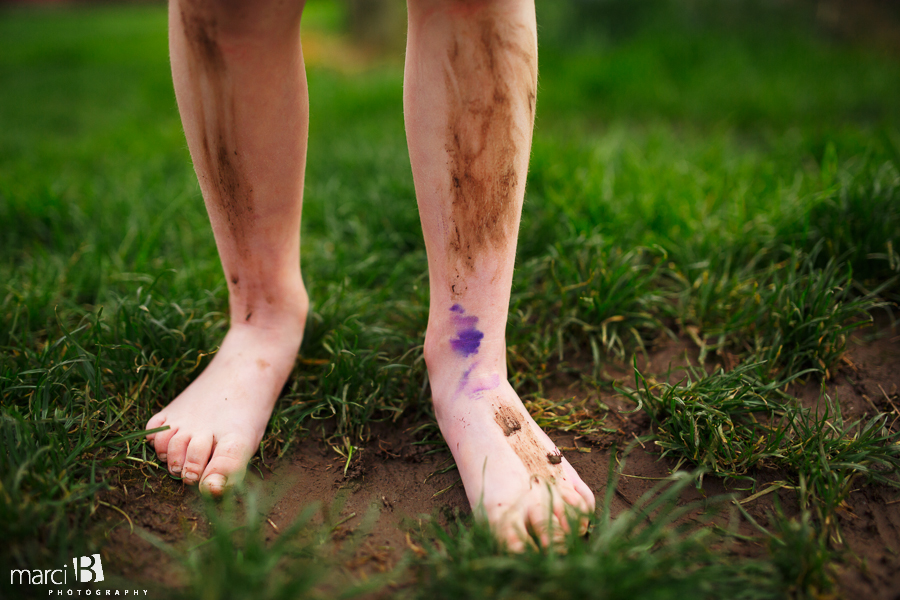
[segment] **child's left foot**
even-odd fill
[[[458,336],[454,339],[435,344],[426,343],[426,354],[437,421],[455,459],[471,506],[485,518],[501,541],[514,551],[521,551],[532,533],[546,546],[562,537],[569,528],[570,513],[581,516],[580,527],[584,530],[588,524],[585,517],[595,509],[594,495],[554,444],[533,420],[508,382],[495,361],[485,360],[483,352],[479,357],[483,360],[461,360],[452,344],[465,336]]]

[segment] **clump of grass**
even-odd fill
[[[786,430],[780,419],[790,407],[794,400],[779,389],[785,382],[765,384],[756,377],[757,364],[745,364],[729,372],[720,369],[711,375],[690,368],[687,377],[677,384],[654,383],[652,387],[635,366],[634,370],[636,390],[625,393],[650,415],[656,429],[656,444],[663,449],[663,456],[672,455],[680,461],[687,461],[716,475],[731,478],[744,478],[749,471],[764,461],[777,459],[785,442]]]
[[[722,350],[735,344],[735,339],[740,339],[740,333],[746,331],[758,316],[755,305],[747,299],[754,298],[758,285],[754,276],[764,255],[765,251],[756,254],[749,262],[736,264],[734,256],[730,253],[686,266],[682,269],[669,270],[679,289],[678,320],[682,330],[688,334],[700,348],[699,363],[704,363],[709,352]]]
[[[0,430],[5,449],[0,454],[0,512],[3,516],[0,525],[6,544],[2,553],[17,564],[42,564],[50,557],[68,560],[74,551],[92,543],[84,534],[90,514],[97,508],[97,493],[107,488],[106,469],[130,456],[141,457],[144,424],[154,410],[167,401],[166,394],[186,384],[188,374],[201,363],[204,354],[194,348],[211,346],[208,336],[212,319],[206,301],[174,303],[155,295],[151,286],[119,301],[109,316],[101,310],[81,316],[68,309],[62,309],[51,329],[44,329],[39,336],[10,331],[11,343],[0,354]]]
[[[783,597],[801,600],[828,597],[835,584],[833,563],[839,551],[833,550],[817,528],[808,509],[803,508],[797,518],[789,518],[784,514],[776,494],[771,519],[774,523],[773,531],[769,531],[759,526],[748,514],[744,514],[767,538],[768,561],[774,568],[773,578],[779,581],[779,586],[783,591]]]
[[[817,519],[823,540],[829,538],[839,545],[843,540],[835,514],[861,480],[867,484],[875,482],[900,488],[900,434],[888,430],[889,414],[879,414],[868,420],[861,420],[846,424],[843,419],[839,404],[831,401],[825,396],[825,409],[819,414],[809,410],[798,411],[790,420],[791,436],[781,454],[780,463],[794,472],[801,507],[813,513]]]
[[[529,547],[521,554],[512,554],[504,549],[483,523],[457,518],[446,529],[433,523],[426,530],[414,563],[418,573],[417,598],[428,599],[498,598],[619,599],[642,598],[777,598],[781,590],[773,566],[765,561],[748,560],[734,563],[722,549],[728,543],[703,522],[682,525],[680,519],[699,506],[677,506],[682,489],[696,481],[699,473],[680,472],[655,487],[624,512],[613,518],[611,507],[618,476],[611,462],[608,484],[598,512],[591,520],[591,533],[585,538],[569,533],[559,547],[545,548]]]
[[[142,531],[142,536],[172,558],[184,573],[186,582],[184,589],[168,589],[170,595],[192,599],[219,600],[254,598],[280,600],[350,598],[382,586],[384,582],[378,578],[365,582],[355,582],[339,574],[338,564],[349,557],[364,534],[357,532],[344,542],[340,549],[335,548],[331,535],[337,527],[326,518],[333,511],[323,510],[326,522],[317,522],[318,504],[305,507],[289,526],[268,541],[271,525],[260,506],[257,493],[241,488],[218,502],[206,501],[204,512],[210,524],[210,536],[203,540],[188,540],[178,546],[166,544],[151,534]]]
[[[743,267],[735,269],[727,257],[710,268],[707,262],[681,272],[673,271],[682,291],[679,311],[681,324],[701,349],[701,363],[711,351],[732,353],[741,360],[757,363],[761,377],[772,380],[793,378],[813,368],[828,380],[845,351],[849,333],[872,323],[872,311],[886,304],[877,296],[884,286],[861,295],[855,290],[852,268],[844,261],[833,256],[826,258],[821,242],[809,253],[792,249],[785,260],[758,267],[773,251],[768,249]]]
[[[670,455],[678,460],[675,470],[685,462],[704,468],[722,477],[747,479],[755,484],[752,469],[777,467],[784,471],[789,486],[797,490],[802,508],[815,514],[822,534],[840,544],[841,536],[835,514],[859,479],[900,487],[900,432],[894,433],[887,428],[888,415],[880,414],[865,422],[844,423],[838,404],[824,397],[825,410],[820,413],[801,407],[797,401],[778,389],[786,382],[764,384],[757,376],[757,364],[745,364],[728,373],[721,369],[711,375],[697,377],[697,370],[677,385],[658,383],[651,385],[635,366],[636,391],[623,391],[650,415],[656,430],[656,444],[663,448],[663,455]]]
[[[4,450],[0,454],[0,535],[5,540],[0,562],[26,569],[35,564],[65,564],[75,552],[85,547],[86,541],[82,535],[87,525],[90,503],[97,493],[108,486],[99,476],[98,459],[86,450],[92,441],[85,430],[72,434],[82,419],[62,407],[56,406],[40,419],[22,415],[16,408],[4,408],[0,414],[0,437]]]
[[[553,245],[546,256],[523,267],[523,278],[529,281],[529,289],[513,301],[514,310],[527,311],[533,319],[533,328],[519,328],[509,345],[519,350],[531,342],[518,343],[521,337],[554,340],[558,361],[589,348],[596,372],[605,357],[609,355],[624,358],[628,350],[635,348],[645,349],[648,342],[666,330],[659,315],[663,311],[666,297],[660,286],[661,271],[667,254],[662,249],[639,247],[626,252],[599,235],[582,235]],[[534,356],[537,361],[546,362],[547,356]],[[541,349],[545,350],[553,347],[545,344]]]
[[[601,431],[612,432],[616,430],[605,427],[605,417],[603,413],[610,409],[598,401],[592,401],[586,397],[580,400],[573,397],[555,401],[545,398],[538,394],[533,394],[522,398],[524,404],[529,413],[541,429],[550,429],[575,433],[579,435],[589,435]]]
[[[282,403],[276,410],[274,422],[280,423],[279,455],[283,454],[293,437],[290,431],[283,428],[312,421],[328,421],[330,433],[336,436],[348,435],[356,439],[367,438],[368,425],[373,421],[398,418],[404,411],[418,402],[424,375],[421,340],[413,337],[404,326],[392,327],[378,318],[377,314],[390,309],[392,302],[385,299],[384,304],[372,303],[370,295],[359,291],[349,292],[344,284],[331,284],[322,289],[324,300],[316,305],[308,325],[309,335],[304,341],[298,366]],[[417,310],[405,307],[407,313],[419,314]]]
[[[20,360],[30,365],[28,370],[6,370],[0,378],[0,438],[3,444],[0,460],[0,531],[6,541],[2,555],[17,565],[40,564],[48,558],[66,561],[74,550],[85,548],[88,543],[83,534],[89,513],[96,508],[96,493],[108,487],[103,477],[106,467],[128,454],[129,449],[140,435],[128,430],[121,436],[123,416],[127,409],[110,400],[96,352],[100,315],[69,331],[60,321],[61,336],[38,348],[18,347],[11,362]]]
[[[840,164],[834,143],[828,142],[823,154],[821,172],[823,190],[815,196],[805,216],[808,230],[806,240],[810,248],[821,243],[827,251],[820,259],[820,264],[824,263],[827,256],[845,256],[853,267],[856,280],[870,289],[880,288],[888,281],[889,290],[896,293],[900,272],[900,176],[897,162],[900,158],[895,147],[893,160],[881,161],[855,157]]]
[[[750,360],[764,364],[764,374],[771,379],[793,377],[809,368],[819,369],[825,378],[830,378],[834,367],[845,352],[849,332],[871,323],[872,319],[869,313],[883,304],[873,295],[854,296],[852,292],[853,280],[852,269],[833,257],[828,259],[823,269],[816,266],[822,249],[820,244],[810,254],[794,252],[788,260],[773,267],[754,295],[757,305],[757,319],[746,332],[750,347]]]

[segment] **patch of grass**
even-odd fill
[[[540,428],[570,432],[580,435],[586,435],[595,434],[602,431],[611,432],[616,431],[605,426],[605,413],[610,409],[598,400],[593,402],[585,398],[579,399],[571,397],[556,401],[552,401],[536,394],[522,398],[524,405]]]
[[[758,284],[755,275],[759,270],[758,264],[763,256],[758,254],[749,261],[737,264],[731,255],[727,254],[688,265],[682,270],[672,270],[671,274],[677,285],[678,297],[677,317],[681,330],[687,333],[700,349],[699,361],[704,364],[710,351],[719,353],[725,349],[728,342],[736,338],[740,339],[739,332],[746,332],[758,316],[755,305]]]
[[[602,360],[610,355],[623,359],[628,351],[636,348],[645,349],[648,341],[666,331],[659,314],[665,310],[666,293],[660,286],[661,270],[666,257],[662,250],[655,248],[637,248],[627,252],[600,235],[580,236],[553,244],[544,258],[522,267],[523,277],[531,281],[528,290],[517,294],[512,303],[513,311],[528,314],[531,322],[513,332],[509,344],[514,354],[521,356],[527,347],[534,353],[524,359],[546,363],[549,359],[548,352],[552,350],[560,362],[570,355],[589,350],[596,373]],[[537,346],[533,340],[554,341],[553,347],[547,343]]]
[[[819,534],[823,540],[830,539],[839,545],[843,542],[836,514],[857,484],[875,482],[900,488],[900,434],[888,430],[889,414],[879,414],[866,421],[862,420],[847,424],[843,420],[839,404],[825,397],[825,408],[818,414],[803,410],[791,418],[791,442],[783,449],[781,463],[791,468],[797,475],[797,487],[801,507],[815,515],[819,525]]]
[[[810,510],[803,509],[797,519],[784,516],[776,497],[775,510],[773,516],[775,523],[774,532],[770,534],[768,548],[771,562],[775,568],[783,587],[785,597],[801,599],[823,597],[832,591],[835,585],[835,575],[833,565],[835,554],[814,524]]]
[[[807,218],[809,226],[808,244],[819,244],[828,251],[819,253],[818,265],[827,267],[828,256],[844,256],[854,270],[854,279],[871,290],[885,288],[897,295],[900,278],[900,181],[900,146],[897,141],[888,139],[894,158],[881,163],[861,157],[848,159],[848,164],[840,166],[834,144],[828,144],[824,152],[822,169],[823,189],[810,208]]]
[[[884,304],[870,295],[854,297],[852,293],[852,271],[843,265],[841,261],[832,256],[821,270],[815,267],[820,251],[818,245],[811,254],[796,253],[786,262],[775,266],[756,291],[758,317],[745,334],[751,347],[750,360],[764,362],[767,378],[793,377],[809,368],[819,369],[825,378],[830,378],[835,366],[844,353],[849,332],[871,323],[870,313]]]
[[[18,344],[6,347],[0,363],[0,422],[6,450],[1,455],[4,494],[0,494],[8,553],[19,565],[46,559],[47,552],[63,555],[84,546],[83,530],[88,514],[96,508],[95,494],[108,486],[104,479],[106,469],[130,456],[139,457],[143,449],[141,427],[168,389],[182,389],[189,373],[201,363],[202,351],[184,351],[183,343],[192,341],[202,348],[210,345],[204,334],[210,320],[193,318],[198,307],[185,307],[158,301],[151,292],[139,292],[135,298],[123,300],[111,320],[99,312],[69,326],[60,318],[42,345]],[[14,327],[10,334],[12,343],[18,341]]]
[[[727,540],[716,536],[707,523],[684,524],[679,520],[698,506],[678,506],[679,492],[696,481],[698,474],[677,473],[640,498],[631,508],[612,519],[612,505],[618,475],[611,466],[606,491],[588,537],[568,534],[559,548],[528,547],[522,555],[511,554],[499,544],[485,525],[457,518],[447,529],[434,525],[425,531],[417,560],[418,582],[415,597],[432,599],[493,598],[627,599],[632,598],[777,598],[781,592],[773,566],[765,561],[744,561],[738,568],[721,549]]]
[[[835,513],[848,496],[854,484],[860,480],[900,487],[900,435],[887,428],[889,415],[880,414],[864,422],[844,423],[838,403],[823,395],[824,410],[818,412],[801,407],[796,400],[780,390],[786,382],[762,383],[755,364],[745,364],[727,373],[722,368],[709,376],[694,370],[679,384],[651,383],[634,367],[636,390],[624,392],[651,416],[655,429],[656,444],[663,449],[663,455],[670,455],[678,459],[675,469],[685,462],[726,478],[742,478],[755,485],[756,471],[774,468],[782,470],[789,486],[797,490],[802,510],[809,510],[817,519],[819,535],[843,543]]]
[[[711,375],[692,369],[680,384],[654,383],[652,387],[635,366],[635,391],[625,393],[650,415],[656,430],[656,444],[663,449],[662,456],[671,455],[721,477],[749,479],[747,473],[764,461],[772,461],[780,456],[788,432],[780,419],[795,401],[780,390],[785,382],[763,383],[755,374],[757,365],[747,363],[729,372],[720,369]]]
[[[681,326],[700,348],[700,361],[704,361],[710,352],[758,363],[762,375],[769,380],[792,378],[812,368],[828,380],[844,354],[850,331],[871,325],[874,311],[888,306],[879,296],[885,286],[863,293],[855,289],[852,267],[839,257],[822,258],[825,254],[821,241],[809,254],[801,250],[786,251],[788,259],[770,264],[764,259],[775,252],[763,253],[744,266],[736,268],[728,256],[711,268],[710,261],[690,266],[686,271],[674,273],[680,289],[678,314]]]
[[[364,534],[357,533],[336,548],[332,538],[336,525],[328,520],[317,522],[318,504],[307,507],[282,531],[278,531],[272,540],[267,539],[271,524],[265,520],[255,492],[243,489],[230,494],[221,502],[206,501],[204,513],[212,531],[205,539],[190,539],[176,546],[167,544],[146,532],[143,537],[169,555],[185,576],[186,586],[182,589],[169,588],[170,596],[211,600],[245,599],[249,597],[271,600],[353,598],[384,584],[381,577],[366,582],[356,581],[341,574],[339,564],[350,556]],[[336,511],[322,510],[326,516]]]

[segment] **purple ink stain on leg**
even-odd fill
[[[462,330],[475,329],[479,318],[472,316],[457,316],[459,317],[454,317],[453,321],[456,326],[458,330]]]
[[[462,393],[468,383],[469,377],[471,373],[479,363],[475,362],[464,372],[460,379],[459,386],[458,384],[457,394]]]
[[[474,387],[470,392],[471,395],[481,392],[496,389],[500,384],[500,379],[497,374],[493,374],[489,379],[483,380]]]
[[[462,316],[466,313],[462,306],[458,304],[454,304],[450,309],[454,313],[453,322],[457,329],[457,333],[456,337],[450,340],[451,346],[455,352],[465,357],[472,355],[477,353],[484,334],[475,327],[479,319],[474,316]]]
[[[458,353],[466,357],[477,353],[484,334],[475,328],[461,330],[457,332],[457,337],[450,340],[451,347]]]

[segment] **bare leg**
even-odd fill
[[[586,513],[594,508],[594,495],[529,415],[507,380],[505,333],[516,246],[533,126],[537,70],[535,10],[531,0],[487,1],[409,0],[409,28],[404,99],[407,134],[430,271],[430,311],[425,350],[437,420],[457,463],[471,505],[479,509],[503,541],[514,549],[521,548],[528,529],[548,543],[551,524],[559,534],[567,528],[566,506]]]
[[[308,127],[308,97],[299,33],[303,2],[187,0],[171,0],[169,8],[170,51],[175,89],[189,147],[206,204],[229,289],[231,327],[210,365],[188,388],[148,422],[148,429],[170,424],[171,429],[149,437],[171,472],[191,484],[199,482],[202,490],[217,494],[240,480],[263,435],[276,400],[292,368],[301,342],[309,301],[301,278],[299,258],[301,208]]]

